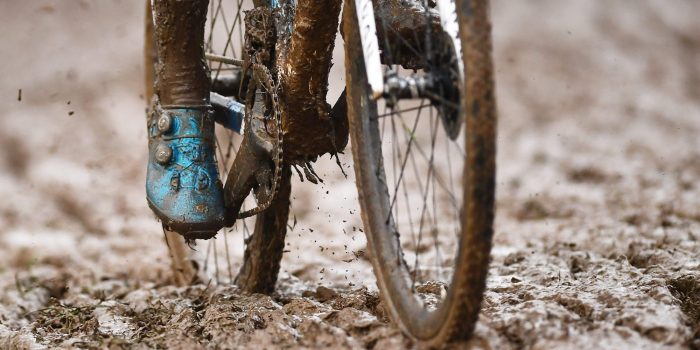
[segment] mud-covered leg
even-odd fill
[[[162,105],[199,106],[208,104],[210,88],[209,71],[205,61],[203,44],[204,36],[204,28],[209,0],[190,0],[186,1],[168,0],[154,0],[153,5],[153,14],[155,18],[155,38],[159,61],[156,70],[156,92]]]
[[[196,35],[203,36],[203,19],[206,13],[206,1],[175,4],[167,1],[155,1],[155,12],[151,0],[145,0],[145,36],[144,40],[145,66],[145,88],[147,100],[170,105],[206,105],[208,94],[208,71],[202,60],[201,40],[170,40],[167,38],[182,38],[189,29]],[[201,261],[195,261],[198,256],[186,243],[181,235],[164,226],[164,239],[170,253],[174,282],[179,285],[186,285],[202,280],[200,273]],[[154,122],[156,102],[149,113],[149,125]],[[158,24],[156,32],[153,15],[157,11]],[[200,15],[182,17],[186,12]],[[187,9],[176,5],[187,5],[196,7]],[[181,27],[175,28],[167,23],[176,23]],[[182,51],[190,53],[189,55],[180,55]],[[168,20],[174,18],[182,18],[176,21]],[[186,84],[189,88],[182,88],[186,85],[177,84]]]
[[[268,294],[273,292],[277,279],[283,252],[287,226],[287,221],[290,205],[291,181],[291,171],[289,166],[284,166],[280,186],[277,196],[268,209],[257,216],[254,233],[247,243],[242,266],[235,281],[236,285],[245,291],[251,293],[261,293]]]
[[[165,227],[190,239],[209,239],[223,226],[224,216],[223,194],[215,157],[214,117],[209,104],[210,82],[209,73],[204,57],[203,42],[208,0],[179,1],[171,0],[155,0],[153,11],[158,62],[155,72],[155,96],[148,123],[149,143],[149,159],[147,181],[147,195],[149,206],[162,221]]]

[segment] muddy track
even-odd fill
[[[58,3],[0,2],[1,49],[7,60],[0,67],[0,207],[0,348],[82,347],[147,348],[403,348],[412,346],[387,320],[367,261],[349,155],[339,157],[350,178],[345,180],[333,160],[321,159],[316,170],[326,183],[316,186],[293,178],[291,218],[277,290],[272,296],[246,295],[225,283],[173,288],[160,227],[148,210],[143,191],[146,155],[142,92],[142,7],[116,1],[94,3],[76,0]],[[492,1],[499,124],[496,234],[487,290],[472,346],[477,349],[663,348],[668,349],[700,349],[700,109],[697,60],[700,6],[694,1],[590,2],[585,0],[513,2]],[[333,81],[342,81],[343,63],[336,61],[330,73]],[[233,251],[234,271],[239,269],[244,250]],[[340,93],[342,84],[330,85],[332,102]],[[333,54],[342,58],[342,43],[337,41]],[[233,235],[229,241],[242,244],[244,237]]]

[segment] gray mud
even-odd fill
[[[292,212],[299,222],[290,235],[278,290],[273,296],[243,295],[224,283],[177,288],[169,281],[167,253],[158,224],[148,210],[143,191],[146,151],[141,55],[143,6],[126,1],[48,1],[0,2],[0,77],[0,284],[0,348],[90,347],[183,348],[406,348],[412,345],[386,318],[366,258],[352,175],[345,181],[332,160],[322,159],[317,170],[327,183],[320,187],[294,181]],[[700,4],[696,1],[542,1],[493,1],[492,7],[500,116],[496,234],[488,288],[473,344],[476,349],[623,349],[700,349],[700,87]],[[343,81],[340,61],[332,73],[337,81]],[[338,97],[340,83],[331,86],[331,101]],[[342,57],[342,43],[336,44],[336,55]],[[347,154],[340,161],[351,167]]]

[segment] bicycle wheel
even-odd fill
[[[405,1],[387,0],[371,5],[356,8],[357,1],[345,1],[344,34],[346,46],[346,73],[351,137],[357,185],[371,259],[385,308],[402,330],[421,345],[438,346],[450,341],[469,339],[477,320],[486,280],[493,231],[495,180],[495,133],[496,121],[488,0]],[[369,10],[374,11],[380,57],[383,91],[377,94],[370,84],[376,75],[368,76],[363,50],[367,21],[361,18]]]
[[[165,240],[170,253],[174,279],[177,284],[183,285],[210,280],[223,283],[236,283],[243,291],[261,293],[272,293],[276,281],[283,252],[290,203],[291,173],[289,167],[283,167],[280,186],[275,199],[267,210],[251,218],[238,220],[232,229],[222,229],[214,240],[205,241],[205,248],[196,250],[189,246],[181,236],[164,228]],[[244,36],[243,11],[252,9],[253,5],[234,0],[210,0],[203,44],[207,54],[228,58],[241,59]],[[210,63],[212,90],[222,95],[242,101],[243,97],[238,96],[241,72],[238,66],[218,61]],[[145,88],[147,101],[151,100],[155,78],[155,66],[158,61],[156,45],[153,35],[153,24],[150,0],[146,0],[145,33]],[[221,174],[225,174],[233,162],[240,144],[242,137],[234,132],[217,126],[216,134],[217,160]],[[234,279],[232,256],[238,255],[236,240],[246,247],[238,275]],[[255,207],[254,199],[250,198],[242,208]]]

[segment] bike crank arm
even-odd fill
[[[265,130],[265,119],[254,116],[249,119],[251,124],[245,134],[230,170],[224,188],[224,197],[226,212],[225,226],[230,227],[239,219],[262,212],[272,201],[276,193],[275,182],[274,140]],[[246,198],[250,195],[252,189],[259,206],[251,210],[250,209],[242,213],[241,210]]]

